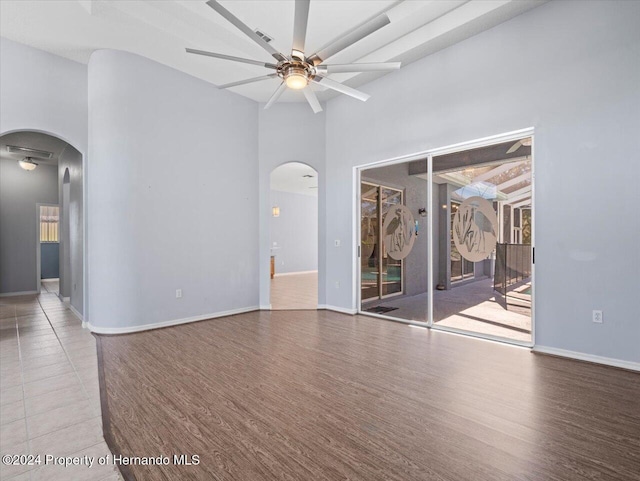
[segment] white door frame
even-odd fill
[[[362,171],[368,169],[375,167],[389,166],[414,160],[424,159],[426,153],[417,153],[381,161],[354,166],[354,177],[353,194],[355,210],[354,224],[356,245],[356,253],[353,266],[354,291],[356,302],[355,310],[357,314],[361,314],[369,316],[424,327],[430,327],[428,322],[422,322],[418,321],[401,319],[381,314],[364,311],[362,309],[362,301],[361,278],[360,266],[361,248],[361,208],[360,193],[362,177]],[[430,253],[429,245],[430,238],[428,240],[428,249]],[[428,236],[430,237],[430,231],[428,226]],[[429,227],[432,222],[428,222]]]
[[[532,253],[535,252],[536,211],[535,206],[535,145],[534,126],[514,131],[450,145],[392,158],[359,165],[353,167],[353,196],[355,209],[354,226],[354,232],[356,244],[356,255],[352,266],[357,313],[360,314],[418,326],[500,342],[528,347],[533,347],[535,343],[535,262],[532,262],[531,273],[532,282],[531,303],[531,342],[523,342],[441,326],[433,325],[433,223],[430,215],[433,211],[433,157],[492,145],[500,143],[518,140],[525,137],[531,137],[532,141],[531,152],[531,176],[532,180],[531,205],[531,222],[532,226],[531,241]],[[361,247],[361,227],[360,184],[362,171],[367,169],[426,159],[427,163],[427,176],[428,196],[427,200],[428,272],[428,297],[427,322],[423,322],[401,319],[385,315],[362,311],[360,263]]]
[[[53,207],[60,207],[60,204],[44,203],[36,203],[36,220],[37,224],[36,229],[36,237],[36,279],[37,293],[40,294],[41,290],[41,232],[40,211],[42,206]],[[58,236],[59,241],[57,242],[60,248],[60,213],[59,213]]]

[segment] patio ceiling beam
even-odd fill
[[[505,193],[508,202],[519,195],[528,193],[532,191],[531,185],[529,185],[509,193]]]
[[[455,173],[434,174],[434,178],[438,177],[448,183],[456,187],[463,187],[470,184],[470,179],[466,178],[461,174],[453,172]]]
[[[521,201],[515,204],[511,204],[513,209],[520,208],[525,206],[529,206],[531,203],[531,198],[528,198],[528,199]]]
[[[500,165],[486,172],[474,177],[473,182],[484,181],[496,176],[513,168],[525,162],[529,157],[521,157],[519,162],[513,162],[511,161]]]
[[[527,199],[531,197],[531,192],[526,192],[528,193],[523,193],[519,195],[512,198],[510,198],[502,202],[506,205],[512,205],[521,201]]]
[[[498,190],[502,190],[506,188],[510,187],[526,180],[531,177],[530,176],[530,172],[526,172],[516,177],[506,181],[502,183],[497,186]]]
[[[362,197],[365,198],[365,197],[368,198],[374,195],[377,195],[377,187],[375,187],[365,192],[367,193],[362,194]]]

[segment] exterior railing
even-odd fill
[[[494,280],[494,290],[495,290],[506,296],[509,286],[516,284],[531,277],[532,257],[532,249],[531,245],[517,244],[504,244],[498,243],[496,246],[496,258]]]

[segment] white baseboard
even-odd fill
[[[321,304],[320,303],[317,307],[318,311],[323,309],[350,315],[354,315],[357,314],[357,309],[349,309],[336,306]]]
[[[535,345],[531,350],[536,353],[546,354],[589,362],[622,368],[635,371],[640,371],[640,363],[594,355],[562,349],[551,347]]]
[[[62,297],[60,298],[63,302],[72,312],[80,321],[82,321],[83,328],[86,327],[86,323],[82,314],[71,304],[70,297]]]
[[[32,291],[24,291],[16,292],[4,293],[0,293],[0,297],[7,297],[20,296],[38,294],[38,293],[37,289]]]
[[[76,317],[83,322],[84,325],[84,322],[85,324],[83,315],[73,306],[69,303],[69,307]]]
[[[91,325],[90,321],[87,325],[91,332],[99,334],[124,334],[150,330],[178,325],[183,324],[233,315],[260,310],[258,306],[252,306],[250,307],[242,308],[220,312],[179,319],[128,327],[103,327]]]
[[[305,274],[319,273],[318,272],[317,270],[312,270],[308,271],[301,271],[282,273],[278,273],[274,274],[274,277],[288,276],[292,275]]]
[[[269,305],[262,305],[258,308],[261,310],[272,310],[272,308],[271,304],[267,304]]]

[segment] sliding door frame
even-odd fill
[[[376,215],[378,224],[376,241],[378,246],[378,253],[377,257],[378,265],[378,275],[377,296],[366,298],[365,303],[376,300],[383,300],[404,294],[405,282],[405,264],[404,259],[401,260],[400,281],[400,291],[387,294],[383,294],[383,273],[382,266],[384,255],[384,246],[382,233],[383,219],[384,216],[383,209],[382,188],[399,192],[400,196],[400,204],[404,206],[405,198],[405,189],[382,184],[376,181],[361,178],[360,185],[368,185],[376,189],[377,193],[376,204]],[[362,220],[361,216],[362,200],[360,192],[360,223]],[[362,256],[361,244],[358,253]],[[360,276],[362,271],[362,266],[360,266]],[[360,236],[361,234],[361,223],[360,225]],[[360,237],[360,243],[363,238]]]
[[[434,307],[433,294],[434,281],[433,276],[433,220],[431,214],[433,210],[433,157],[518,140],[529,136],[532,140],[531,151],[531,180],[532,184],[531,199],[531,222],[532,226],[531,239],[531,248],[534,253],[537,221],[536,223],[535,141],[535,133],[533,127],[514,131],[405,155],[358,165],[353,167],[353,195],[355,207],[354,214],[354,236],[356,243],[356,255],[354,256],[353,271],[355,281],[353,285],[356,302],[356,312],[359,314],[432,329],[525,347],[533,347],[535,343],[535,316],[536,284],[535,261],[531,267],[531,342],[525,342],[443,326],[439,326],[433,322],[433,311]],[[428,284],[427,322],[404,319],[368,312],[362,310],[361,279],[360,265],[361,261],[361,220],[360,189],[362,172],[369,169],[388,166],[413,161],[427,159],[427,237],[427,253],[428,265],[427,272]]]

